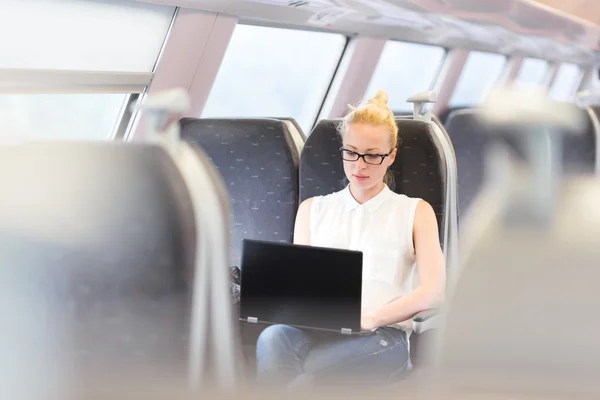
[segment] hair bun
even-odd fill
[[[376,105],[380,107],[387,107],[388,100],[388,96],[386,92],[384,90],[380,89],[376,92],[376,94],[372,99],[368,100],[367,104],[372,104]]]

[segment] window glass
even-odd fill
[[[0,119],[2,126],[0,133],[0,144],[14,141],[33,140],[111,140],[117,124],[120,119],[129,95],[121,94],[9,94],[0,96]]]
[[[167,34],[175,11],[175,7],[150,4],[129,0],[1,0],[0,8],[0,68],[31,69],[48,69],[144,72],[152,72]]]
[[[407,98],[419,92],[431,90],[446,54],[445,49],[439,47],[396,41],[387,41],[363,100],[373,97],[378,89],[383,89],[389,94],[388,106],[395,111],[407,111],[412,110],[412,105],[406,102]]]
[[[484,52],[472,51],[469,54],[464,67],[458,80],[450,101],[448,105],[452,107],[459,106],[469,106],[476,105],[482,102],[498,80],[506,63],[506,57],[502,55]]]
[[[560,66],[550,91],[550,96],[557,101],[573,101],[580,79],[581,73],[580,69],[577,65],[565,63]]]
[[[313,31],[286,29],[238,24],[235,29],[201,117],[213,118],[224,117],[294,117],[307,134],[314,123],[343,52],[347,38],[343,35]]]
[[[545,82],[549,68],[549,63],[541,59],[525,58],[520,68],[514,84],[521,87],[542,86]]]

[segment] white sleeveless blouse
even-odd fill
[[[417,205],[420,199],[394,193],[386,185],[380,193],[362,205],[357,202],[351,194],[348,186],[343,190],[324,196],[313,197],[310,218],[310,244],[315,246],[363,251],[362,314],[372,313],[382,306],[412,291],[419,284],[416,272],[415,254],[412,237],[414,217]],[[408,331],[412,331],[412,322],[409,320],[393,326]]]

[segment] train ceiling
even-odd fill
[[[535,2],[549,7],[555,10],[566,13],[571,16],[591,23],[596,25],[600,25],[600,2],[597,0],[535,0]]]
[[[433,44],[448,47],[461,47],[484,51],[491,51],[586,64],[596,63],[600,58],[600,0],[380,0],[140,0],[153,3],[168,4],[236,15],[245,20],[313,27],[353,34],[358,34]]]

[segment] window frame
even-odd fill
[[[449,54],[452,49],[445,47],[437,46],[440,47],[444,50],[443,56],[437,69],[434,77],[429,87],[430,89],[428,90],[434,90],[437,84],[441,74],[443,71]]]
[[[345,38],[346,40],[339,59],[333,73],[330,81],[322,99],[317,112],[313,120],[311,127],[309,131],[304,134],[308,137],[314,128],[318,123],[321,115],[326,104],[328,97],[330,96],[333,85],[340,72],[340,69],[345,56],[346,56],[349,46],[353,37],[347,36],[346,34]]]
[[[411,41],[400,39],[387,38],[385,43],[392,42],[398,42],[413,45],[418,45],[441,49],[443,50],[442,56],[429,85],[427,90],[432,91],[437,87],[440,76],[444,70],[448,57],[452,48],[421,42]],[[393,115],[412,115],[414,112],[412,107],[408,106],[406,110],[402,109],[392,109]],[[377,64],[368,82],[366,91],[368,91],[369,87],[374,76],[380,61],[385,51],[385,46],[377,62]],[[368,95],[366,92],[363,96],[363,102],[365,99],[364,97]]]
[[[34,95],[38,94],[55,95],[84,94],[96,95],[109,94],[123,94],[124,98],[119,112],[115,118],[115,122],[107,140],[127,140],[131,133],[136,115],[131,108],[147,91],[153,77],[153,73],[117,73],[109,71],[90,71],[7,69],[0,69],[0,95]]]
[[[502,53],[498,53],[490,51],[472,50],[467,50],[468,52],[467,57],[456,82],[448,101],[447,108],[460,107],[473,107],[477,105],[473,104],[462,104],[460,103],[452,104],[452,100],[455,93],[462,77],[466,70],[467,63],[469,62],[469,58],[472,54],[476,53],[493,55],[497,56],[501,56],[504,60],[499,74],[494,80],[490,91],[497,87],[499,83],[501,83],[505,71],[510,62],[510,57],[506,54]]]
[[[25,95],[51,95],[93,95],[119,95],[123,97],[117,113],[114,118],[114,121],[110,133],[103,139],[91,139],[94,141],[98,140],[107,141],[124,140],[133,120],[132,110],[131,106],[136,102],[139,97],[138,93],[109,92],[67,91],[46,91],[14,92],[0,91],[0,96],[5,96],[16,95],[20,96]],[[48,141],[61,141],[70,139],[58,139],[50,137]],[[87,140],[85,139],[74,139],[77,140]],[[16,137],[15,141],[20,141]]]
[[[301,25],[290,23],[271,21],[263,21],[250,18],[239,17],[235,26],[242,25],[266,28],[284,29],[298,31],[325,33],[336,35],[344,37],[344,42],[340,56],[333,70],[330,80],[319,104],[315,115],[308,131],[303,133],[308,137],[316,125],[322,112],[337,76],[352,39],[359,36],[357,34],[324,28]],[[217,79],[217,74],[210,86],[212,90]],[[206,97],[204,107],[205,107],[211,93],[209,92]],[[229,46],[229,42],[224,52],[226,53]],[[200,118],[207,118],[202,115],[204,110],[202,112]],[[294,118],[294,116],[289,116]]]
[[[111,133],[107,140],[116,140],[127,141],[131,139],[140,113],[131,109],[133,105],[144,98],[147,93],[169,40],[171,33],[180,11],[180,7],[175,7],[164,38],[150,72],[105,71],[91,70],[45,69],[30,69],[22,68],[18,69],[0,68],[0,94],[121,94],[125,96],[119,112],[116,117]]]

